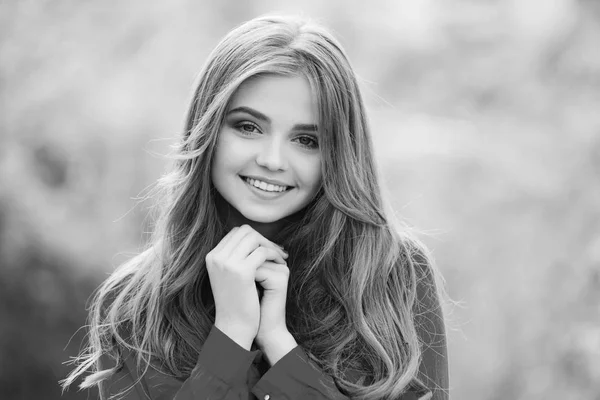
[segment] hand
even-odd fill
[[[255,280],[264,290],[262,298],[260,302],[260,324],[256,338],[256,344],[263,349],[272,341],[280,339],[284,335],[289,333],[286,324],[286,302],[289,274],[289,270],[286,264],[266,261],[256,271],[256,275]]]
[[[255,280],[256,270],[266,262],[274,262],[285,264],[284,257],[288,256],[275,244],[262,236],[248,225],[243,225],[232,229],[206,257],[206,265],[215,303],[215,326],[243,347],[249,349],[258,331],[260,320],[260,307]]]

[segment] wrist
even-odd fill
[[[257,345],[263,352],[270,366],[274,365],[282,358],[299,345],[298,344],[292,335],[287,331],[286,331],[276,335],[274,334],[268,337],[263,338],[260,340],[256,340]]]
[[[254,338],[250,335],[243,332],[244,331],[235,327],[222,324],[215,322],[214,326],[244,349],[250,351]]]

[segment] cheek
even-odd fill
[[[248,146],[244,147],[243,143],[236,139],[228,132],[224,131],[220,136],[215,151],[213,162],[213,168],[216,166],[219,171],[231,170],[236,168],[248,155]]]
[[[320,158],[316,160],[312,160],[303,170],[303,180],[306,186],[313,191],[317,191],[321,184],[322,179]]]

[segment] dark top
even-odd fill
[[[127,392],[123,399],[128,400],[150,399],[155,400],[281,400],[328,399],[335,400],[350,399],[339,392],[331,378],[311,363],[304,349],[299,345],[270,367],[262,352],[254,346],[248,351],[242,347],[213,325],[201,351],[196,364],[189,378],[183,381],[161,373],[150,367],[142,379],[138,373],[134,357],[123,353],[125,360],[123,368],[106,381],[109,395],[119,394],[135,383],[133,389]],[[413,381],[408,392],[394,400],[448,400],[448,366],[444,320],[438,297],[430,286],[430,274],[417,285],[417,295],[420,303],[415,306],[415,323],[422,345],[423,356],[417,379]],[[113,365],[106,356],[101,359],[102,367],[108,368]],[[359,377],[349,373],[345,378],[356,383]]]

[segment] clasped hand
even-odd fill
[[[239,344],[249,349],[254,339],[260,348],[281,335],[288,333],[285,318],[285,311],[289,270],[285,261],[288,255],[282,248],[267,239],[247,224],[232,229],[206,257],[206,265],[215,302],[215,326],[228,335]],[[263,297],[259,301],[257,283],[264,289]]]

